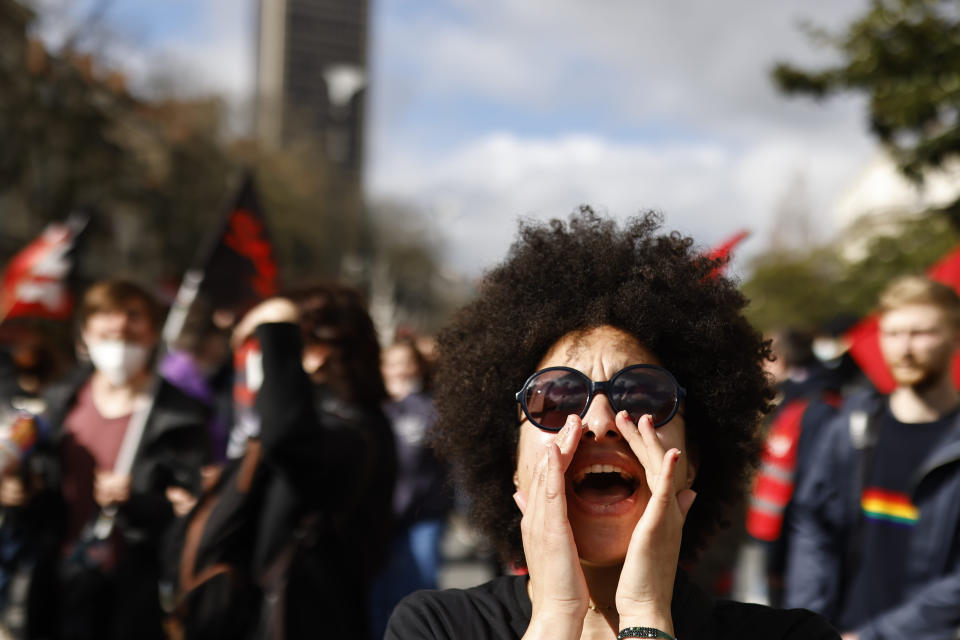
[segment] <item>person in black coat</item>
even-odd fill
[[[822,426],[823,433],[815,451],[816,464],[798,484],[787,568],[786,603],[819,611],[844,631],[844,639],[881,640],[892,638],[933,639],[955,637],[960,624],[960,396],[953,377],[953,357],[960,345],[960,298],[951,287],[924,277],[911,275],[894,279],[878,298],[879,346],[896,386],[888,396],[870,390],[850,397],[837,415]]]
[[[79,311],[82,342],[93,366],[80,368],[63,383],[48,390],[42,439],[28,463],[34,483],[28,508],[36,553],[27,606],[27,636],[38,638],[163,638],[158,587],[160,539],[175,516],[166,492],[174,486],[200,492],[200,468],[210,457],[205,425],[207,412],[203,405],[152,374],[152,362],[158,339],[158,307],[148,292],[133,283],[115,280],[97,283],[86,292]]]
[[[375,330],[359,294],[348,287],[329,283],[300,292],[291,299],[277,298],[265,301],[247,313],[235,331],[235,346],[254,338],[262,361],[262,385],[256,391],[255,407],[260,432],[252,434],[243,457],[228,463],[220,482],[188,517],[180,553],[176,618],[185,638],[260,638],[367,637],[367,602],[370,582],[385,560],[391,536],[391,506],[396,468],[393,435],[380,406],[386,395],[379,369],[379,350]]]

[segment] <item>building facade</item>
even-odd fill
[[[367,60],[368,0],[258,0],[256,108],[255,119],[256,136],[261,146],[268,149],[286,146],[307,136],[320,146],[329,165],[343,173],[344,177],[359,180],[363,164],[363,126]]]

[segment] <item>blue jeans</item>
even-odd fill
[[[421,521],[398,533],[393,542],[387,564],[374,581],[371,589],[369,610],[372,639],[379,640],[383,638],[389,616],[397,603],[408,594],[421,589],[436,589],[440,558],[440,544],[446,525],[445,518]]]

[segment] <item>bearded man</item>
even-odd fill
[[[960,627],[960,406],[960,395],[951,377],[951,363],[960,339],[960,299],[951,288],[922,277],[907,276],[890,283],[879,299],[880,347],[898,387],[889,395],[869,394],[851,397],[841,412],[827,426],[811,471],[797,491],[787,571],[786,604],[790,607],[805,607],[826,615],[848,640],[955,638]]]

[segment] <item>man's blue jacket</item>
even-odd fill
[[[876,437],[879,419],[887,405],[887,397],[872,392],[851,397],[824,430],[805,478],[797,489],[793,515],[788,525],[791,529],[791,546],[788,552],[786,583],[786,606],[809,608],[835,621],[843,605],[843,597],[860,561],[906,563],[905,597],[901,603],[858,628],[861,640],[910,638],[914,640],[940,640],[960,637],[960,413],[941,442],[931,450],[913,476],[911,486],[912,499],[919,512],[906,558],[859,558],[862,484],[877,447],[884,446]]]

